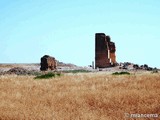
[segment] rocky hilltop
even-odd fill
[[[73,64],[69,63],[65,63],[57,61],[57,70],[55,71],[63,72],[67,72],[76,70],[80,70],[92,72],[100,72],[102,71],[110,73],[117,72],[125,71],[132,72],[146,72],[144,71],[158,72],[159,70],[160,69],[149,67],[147,64],[141,65],[130,63],[131,62],[118,63],[117,66],[105,68],[101,68],[93,69],[92,66],[80,67],[82,66],[77,66]],[[30,64],[0,64],[0,75],[9,74],[26,75],[34,75],[40,73],[41,73],[40,68],[40,64],[36,63],[32,63]],[[51,71],[50,69],[49,71]]]

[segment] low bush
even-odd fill
[[[116,73],[112,73],[112,75],[130,75],[130,73],[128,72],[114,72]]]
[[[49,72],[51,73],[47,73],[43,75],[38,75],[33,79],[48,79],[53,77],[57,77],[55,76],[59,77],[63,74],[59,73],[55,73]]]
[[[155,67],[152,71],[152,73],[158,73],[158,69],[156,68]]]
[[[82,70],[84,69],[80,70],[75,70],[63,71],[66,73],[87,73],[91,71],[86,70]]]

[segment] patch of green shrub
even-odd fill
[[[49,72],[51,73],[47,73],[43,75],[38,75],[33,79],[47,79],[52,78],[57,76],[58,77],[59,77],[63,74],[59,73],[55,73]]]
[[[114,72],[116,73],[112,73],[112,75],[130,75],[130,73],[128,72]]]
[[[155,67],[152,71],[151,73],[158,73],[158,69]]]
[[[87,73],[91,71],[86,70],[69,70],[67,71],[63,71],[66,73]]]

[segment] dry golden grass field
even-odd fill
[[[25,120],[23,119],[32,120],[126,120],[130,119],[147,120],[156,120],[160,119],[160,74],[158,73],[154,74],[148,73],[129,75],[114,75],[108,74],[104,72],[98,73],[92,73],[64,74],[63,76],[49,79],[34,79],[34,76],[26,76],[8,75],[0,76],[0,120]],[[151,116],[149,117],[136,118],[132,118],[131,114],[159,114],[159,118]]]

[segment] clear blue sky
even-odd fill
[[[117,49],[116,53],[118,62],[127,62],[125,61],[141,64],[147,64],[153,67],[160,67],[160,54],[159,56],[160,48],[160,0],[62,0],[0,0],[0,63],[39,63],[42,56],[46,54],[53,56],[60,61],[71,63],[82,66],[88,66],[94,59],[95,33],[103,32],[111,36],[112,41],[114,41]]]

